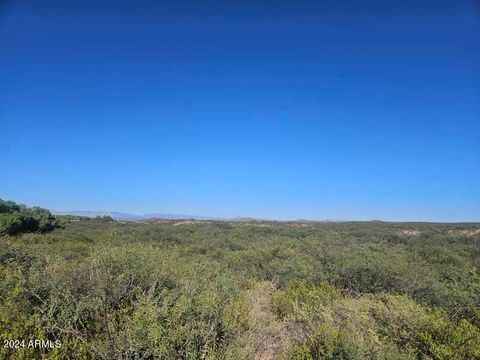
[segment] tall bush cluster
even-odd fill
[[[47,210],[39,207],[34,207],[30,208],[24,205],[18,204],[12,201],[7,201],[0,199],[0,235],[16,235],[21,233],[36,232],[45,233],[61,226],[58,219]]]
[[[63,229],[43,233],[34,232],[2,237],[0,244],[0,339],[40,339],[62,343],[59,348],[0,348],[0,359],[153,359],[178,360],[185,359],[346,360],[480,360],[480,224],[313,223],[153,221],[149,223],[119,222],[103,219],[89,220],[71,217]]]

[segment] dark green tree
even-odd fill
[[[15,235],[28,232],[40,232],[42,233],[54,230],[56,228],[60,227],[61,225],[57,218],[51,214],[49,210],[38,207],[29,208],[24,205],[19,205],[12,201],[7,201],[0,199],[0,235]]]

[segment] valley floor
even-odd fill
[[[316,223],[304,222],[224,222],[206,221],[118,222],[103,220],[70,219],[66,227],[44,234],[33,233],[0,237],[0,331],[2,343],[0,358],[11,359],[413,359],[480,359],[480,224],[383,223],[379,222]],[[40,339],[60,342],[60,346],[10,348],[3,340]]]

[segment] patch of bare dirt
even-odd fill
[[[284,322],[280,321],[276,316],[274,312],[272,301],[277,290],[273,284],[269,282],[264,282],[257,285],[247,293],[247,297],[249,305],[250,321],[251,325],[249,331],[239,340],[244,348],[249,358],[256,360],[271,360],[278,359],[282,350],[287,345],[288,339],[287,327]]]
[[[409,229],[405,229],[407,230],[402,230],[398,232],[399,235],[406,236],[419,236],[421,235],[421,231],[417,230]]]
[[[304,228],[308,228],[315,227],[311,224],[305,223],[290,223],[287,225],[291,227]]]
[[[480,229],[466,229],[464,230],[451,230],[450,229],[449,234],[461,236],[466,237],[473,237],[480,236]]]
[[[197,224],[198,222],[199,221],[191,220],[184,220],[182,221],[177,222],[173,225],[175,226],[184,225]]]

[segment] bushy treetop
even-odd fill
[[[34,232],[38,232],[42,233],[50,231],[61,226],[58,220],[49,210],[39,207],[34,207],[30,208],[24,205],[18,204],[12,201],[7,201],[0,199],[0,235],[16,235],[21,233]]]

